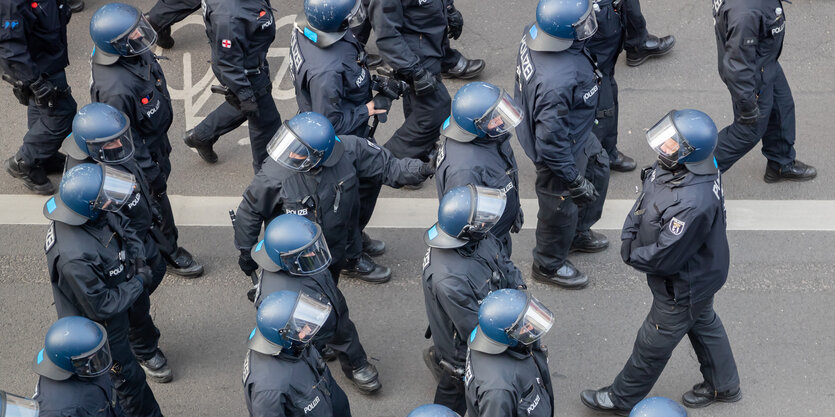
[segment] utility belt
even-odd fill
[[[598,110],[596,113],[596,117],[597,119],[610,118],[615,116],[615,109],[614,107],[602,110]]]

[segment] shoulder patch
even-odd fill
[[[425,270],[429,264],[430,263],[431,255],[431,248],[427,248],[426,254],[425,255],[423,259],[422,266],[422,270]]]
[[[56,240],[55,237],[54,225],[54,221],[51,221],[46,235],[44,247],[44,251],[47,252],[53,247]]]
[[[677,236],[681,234],[683,231],[686,224],[686,222],[680,220],[675,217],[673,217],[670,222],[669,225],[669,229],[671,233]]]

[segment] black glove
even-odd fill
[[[599,195],[593,184],[580,173],[577,178],[568,185],[571,197],[576,205],[584,205],[595,201]]]
[[[433,159],[428,162],[424,162],[419,168],[419,174],[423,176],[424,178],[428,178],[435,174],[436,168],[435,164]]]
[[[240,269],[242,270],[245,275],[249,276],[256,271],[259,267],[258,265],[252,258],[249,250],[240,249],[240,256],[238,261]]]
[[[451,39],[458,39],[461,35],[464,23],[463,16],[452,4],[447,7],[448,36]]]
[[[260,114],[258,106],[254,96],[248,99],[240,101],[240,106],[239,110],[240,110],[242,114],[248,118],[257,118]]]
[[[133,263],[133,270],[134,268],[133,278],[138,278],[143,283],[143,287],[150,291],[153,284],[153,273],[150,267],[146,265],[144,259],[135,259]]]
[[[520,232],[524,222],[524,216],[523,211],[521,207],[519,207],[518,215],[517,216],[510,230],[511,233],[518,233]]]
[[[386,110],[386,113],[376,114],[377,119],[382,123],[385,123],[387,120],[387,113],[390,109],[392,104],[392,99],[380,93],[379,93],[372,98],[374,109],[381,110]]]
[[[417,96],[422,96],[431,94],[437,89],[436,85],[437,81],[433,75],[421,67],[418,67],[417,71],[413,72],[412,77],[412,81],[413,87]]]
[[[8,74],[3,74],[2,79],[12,85],[13,91],[14,96],[16,97],[20,104],[27,106],[30,98],[31,91],[28,84],[22,81],[16,80]]]
[[[622,240],[622,244],[620,253],[623,261],[627,263],[630,258],[631,252],[631,247],[633,240],[634,239],[628,239],[626,240]]]
[[[755,102],[752,108],[741,108],[739,115],[736,121],[740,124],[747,125],[751,125],[756,124],[758,119],[760,115],[759,108]]]
[[[50,81],[41,77],[39,79],[32,83],[29,87],[35,99],[37,106],[42,107],[53,107],[53,101],[58,91],[56,86]]]

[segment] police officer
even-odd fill
[[[334,380],[319,352],[309,345],[329,317],[332,307],[325,301],[316,298],[315,294],[281,290],[265,297],[258,308],[255,327],[249,337],[248,349],[243,368],[243,383],[247,407],[251,417],[269,417],[273,416],[350,417],[351,413],[347,397],[344,392]]]
[[[440,375],[433,403],[444,405],[462,415],[466,412],[466,407],[463,380],[466,355],[466,338],[478,323],[477,313],[479,304],[490,292],[505,288],[526,288],[519,271],[511,261],[499,240],[490,231],[500,221],[506,204],[506,196],[502,190],[470,185],[454,188],[447,192],[441,200],[438,212],[438,222],[425,232],[424,240],[429,247],[423,261],[423,288],[430,333],[435,346],[424,351],[424,360],[434,375]]]
[[[454,0],[445,0],[447,15],[447,26],[448,32],[447,37],[444,41],[444,55],[441,61],[441,73],[443,78],[450,78],[469,79],[477,77],[485,67],[485,62],[481,59],[468,59],[456,49],[452,48],[450,44],[450,40],[457,40],[462,34],[464,22],[463,15],[455,7]]]
[[[5,161],[6,171],[14,177],[20,179],[27,188],[38,194],[49,195],[55,193],[55,187],[47,177],[47,171],[59,172],[63,167],[62,155],[58,151],[64,138],[70,133],[72,118],[76,111],[77,105],[71,94],[64,69],[69,65],[67,50],[67,27],[71,13],[66,0],[3,0],[0,4],[0,65],[3,80],[12,84],[14,95],[21,104],[27,106],[27,119],[29,130],[24,136],[22,145],[12,157]]]
[[[284,213],[299,214],[321,225],[334,261],[330,268],[333,278],[337,283],[341,269],[346,275],[375,283],[387,282],[391,277],[391,269],[374,263],[368,255],[362,253],[362,239],[357,226],[359,206],[358,182],[363,180],[380,181],[392,187],[421,183],[435,171],[432,164],[409,159],[397,160],[391,153],[364,139],[346,135],[337,138],[328,119],[317,113],[308,112],[297,115],[284,124],[269,145],[270,156],[244,193],[236,214],[235,228],[235,246],[240,250],[239,265],[247,276],[259,268],[250,255],[250,250],[256,244],[263,224]]]
[[[113,363],[106,330],[102,325],[83,317],[69,316],[60,319],[51,326],[46,335],[44,346],[36,356],[33,362],[33,371],[39,375],[34,398],[38,402],[41,417],[90,416],[123,417],[124,415],[116,397],[113,385],[108,375]]]
[[[468,416],[477,417],[505,416],[510,417],[532,416],[537,417],[554,416],[554,396],[547,360],[547,349],[538,342],[552,327],[554,320],[552,312],[526,291],[505,289],[493,292],[485,298],[478,312],[478,325],[469,337],[465,379]]]
[[[409,413],[407,417],[459,417],[461,416],[457,413],[444,406],[436,404],[426,404],[418,407]]]
[[[625,48],[627,53],[627,57],[626,61],[628,66],[638,66],[644,63],[647,59],[662,56],[670,52],[674,46],[676,41],[675,37],[671,35],[660,37],[648,33],[646,26],[646,21],[642,13],[640,5],[640,0],[625,0],[623,6],[626,16],[626,31]]]
[[[518,189],[518,168],[510,142],[511,130],[522,121],[522,111],[515,105],[506,91],[491,84],[480,82],[464,85],[453,98],[451,115],[443,125],[442,133],[446,138],[440,147],[437,158],[436,183],[439,200],[451,189],[469,184],[502,190],[506,196],[506,204],[501,218],[489,232],[500,239],[509,256],[512,250],[510,232],[519,232],[523,222],[523,217]]]
[[[19,396],[0,390],[0,415],[8,416],[31,417],[39,417],[39,412],[38,403],[32,399]]]
[[[409,157],[427,160],[439,137],[438,132],[450,108],[450,97],[440,78],[441,62],[444,55],[444,45],[448,31],[447,12],[444,0],[429,0],[417,2],[406,0],[371,0],[369,7],[369,16],[377,38],[377,46],[384,60],[395,72],[396,76],[410,83],[411,89],[408,95],[404,96],[404,109],[405,121],[384,146],[399,158]]]
[[[129,227],[126,219],[117,217],[115,213],[127,203],[134,190],[135,182],[133,175],[105,165],[80,164],[67,170],[61,182],[58,193],[45,202],[44,215],[52,221],[47,232],[44,248],[58,317],[82,316],[102,324],[107,330],[109,347],[114,361],[110,374],[122,407],[127,416],[162,416],[159,407],[132,352],[128,337],[129,321],[128,312],[142,293],[153,285],[152,270],[144,264],[145,255],[143,244]]]
[[[178,22],[183,20],[196,11],[201,9],[201,1],[197,0],[158,0],[145,16],[158,34],[157,45],[165,49],[170,49],[174,46],[175,42],[171,34],[171,26]]]
[[[194,128],[186,133],[184,140],[187,146],[195,148],[202,159],[209,163],[217,162],[217,156],[212,147],[221,135],[230,132],[247,120],[253,159],[252,165],[256,174],[267,157],[267,144],[281,125],[281,118],[271,94],[272,86],[267,56],[269,48],[275,37],[276,30],[272,7],[269,0],[243,0],[236,2],[221,0],[204,0],[203,5],[203,17],[212,53],[212,70],[225,92],[225,101]]]
[[[748,0],[732,2],[714,1],[715,32],[717,43],[719,74],[731,93],[735,121],[720,132],[716,154],[720,170],[725,172],[762,139],[762,152],[768,161],[764,177],[766,184],[782,181],[807,181],[816,177],[817,169],[795,159],[795,105],[789,85],[778,59],[782,51],[785,32],[786,18],[781,0]]]
[[[623,48],[625,33],[625,26],[624,0],[595,0],[596,19],[599,26],[597,30],[587,43],[587,47],[594,57],[601,72],[602,78],[600,83],[598,105],[596,115],[597,123],[593,126],[592,131],[599,140],[609,156],[610,164],[610,170],[622,172],[633,171],[636,167],[635,160],[620,152],[617,148],[618,104],[618,87],[614,76],[616,63],[619,55]]]
[[[608,238],[589,229],[601,216],[609,179],[609,157],[592,131],[597,109],[600,73],[585,45],[597,28],[592,0],[584,0],[571,3],[558,0],[540,0],[536,13],[536,21],[525,29],[517,58],[516,101],[523,110],[524,121],[515,129],[521,145],[536,166],[536,189],[539,207],[532,275],[534,279],[572,289],[584,288],[590,280],[567,259],[568,252],[600,252],[609,246]]]
[[[278,290],[287,290],[312,294],[320,294],[333,308],[333,312],[311,342],[321,352],[328,346],[335,351],[346,377],[353,382],[362,394],[369,394],[381,388],[376,367],[368,362],[366,354],[360,342],[356,327],[349,317],[347,301],[336,285],[327,269],[332,259],[320,226],[301,216],[294,214],[284,214],[273,219],[265,229],[264,238],[251,251],[252,258],[264,269],[259,281],[255,304],[260,305],[262,298]]]
[[[203,274],[203,266],[196,262],[188,251],[177,245],[178,234],[167,192],[167,182],[171,172],[170,154],[172,150],[167,133],[173,119],[172,105],[164,75],[156,57],[150,50],[156,40],[156,34],[139,10],[132,6],[118,3],[112,3],[103,6],[96,11],[90,22],[90,34],[96,46],[91,60],[92,73],[91,101],[109,104],[128,116],[133,134],[135,149],[134,158],[143,171],[154,200],[159,207],[161,218],[161,230],[169,244],[162,253],[169,266],[168,272],[187,277],[195,277]]]
[[[672,400],[664,397],[650,397],[641,401],[634,407],[630,413],[630,417],[687,417],[687,413],[684,407]]]
[[[590,408],[624,415],[649,393],[681,339],[687,334],[695,351],[704,381],[682,396],[682,400],[687,407],[704,407],[716,401],[733,402],[741,398],[738,373],[726,332],[719,317],[713,309],[713,296],[726,282],[729,265],[729,251],[726,233],[726,219],[721,177],[712,154],[717,140],[716,126],[707,115],[697,110],[672,110],[647,132],[648,143],[658,155],[658,161],[642,171],[643,190],[628,216],[623,227],[621,254],[625,263],[647,274],[647,282],[654,298],[651,309],[638,333],[630,359],[611,385],[597,390],[586,390],[581,393],[581,401]]]
[[[129,120],[125,114],[105,103],[90,103],[80,109],[73,122],[73,134],[66,139],[63,148],[68,156],[68,168],[85,161],[94,160],[132,174],[138,183],[128,202],[118,213],[127,218],[131,227],[143,243],[145,251],[145,262],[152,270],[153,281],[148,292],[141,295],[129,311],[131,347],[149,378],[157,382],[165,383],[172,381],[173,375],[164,355],[158,346],[160,332],[150,317],[150,296],[162,281],[166,271],[166,265],[160,253],[159,245],[169,245],[159,229],[159,211],[142,170],[133,158],[134,149]]]

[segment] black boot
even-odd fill
[[[645,62],[647,59],[664,55],[671,51],[675,44],[676,40],[674,36],[670,35],[659,38],[656,36],[650,34],[647,38],[643,45],[636,49],[627,49],[627,66],[638,66]]]
[[[51,195],[55,193],[55,188],[48,178],[43,168],[37,167],[32,167],[23,160],[14,156],[5,161],[5,166],[6,170],[10,175],[23,181],[24,185],[29,189],[38,194],[45,195]]]
[[[779,168],[768,165],[764,176],[764,181],[767,183],[774,183],[782,181],[794,181],[799,182],[811,180],[816,177],[817,173],[816,169],[798,160],[796,160],[792,163]]]
[[[479,75],[485,69],[485,61],[481,59],[470,60],[462,55],[455,66],[446,71],[442,72],[442,78],[449,78],[470,79]]]
[[[348,260],[345,270],[344,268],[341,272],[342,275],[349,277],[357,278],[367,282],[376,284],[388,282],[391,278],[391,272],[390,268],[376,264],[367,254],[363,253],[358,259]]]
[[[381,255],[385,253],[386,247],[386,243],[380,240],[372,239],[368,234],[363,231],[362,234],[363,248],[363,252],[367,254],[372,257],[376,257]]]
[[[577,269],[568,259],[561,267],[555,271],[550,271],[534,263],[532,267],[532,278],[538,281],[557,285],[567,289],[581,289],[587,286],[589,282],[588,277]]]
[[[610,157],[610,162],[609,166],[611,171],[623,172],[627,172],[635,170],[637,165],[633,158],[627,156],[620,152],[616,150],[616,157],[614,158]]]
[[[213,144],[217,141],[217,137],[209,140],[204,140],[200,138],[195,134],[193,129],[186,131],[186,135],[184,138],[184,143],[189,147],[197,150],[199,156],[208,163],[212,164],[218,162],[218,156],[213,149]]]
[[[171,34],[171,27],[169,26],[156,31],[158,35],[156,44],[164,49],[170,49],[174,47],[175,42]]]
[[[683,394],[682,401],[685,406],[692,408],[700,408],[705,407],[715,402],[738,402],[742,397],[742,393],[740,387],[722,392],[718,392],[711,386],[707,382],[703,382],[694,386],[692,390]]]
[[[598,233],[591,230],[587,230],[589,231],[579,232],[574,238],[569,252],[577,252],[594,253],[602,251],[609,247],[609,242],[606,236],[601,233]]]
[[[377,391],[381,388],[381,384],[379,381],[378,373],[375,366],[367,362],[366,364],[353,370],[352,381],[362,394],[370,394]]]
[[[167,360],[162,351],[158,349],[152,358],[145,360],[139,360],[139,364],[145,372],[148,378],[155,382],[162,383],[167,383],[173,380],[173,373],[167,363]]]
[[[190,253],[182,247],[179,247],[173,254],[169,254],[165,256],[168,265],[167,272],[187,278],[195,278],[200,276],[203,274],[204,270],[203,266],[195,261]]]
[[[85,5],[83,0],[71,0],[69,5],[72,13],[78,13],[84,10],[85,6]]]
[[[627,416],[630,414],[630,410],[617,408],[613,403],[611,399],[611,395],[609,391],[609,387],[605,387],[598,390],[583,390],[580,395],[582,403],[595,411],[606,412],[617,415],[623,416]]]
[[[44,170],[47,175],[52,174],[62,174],[66,165],[67,156],[61,152],[57,152],[51,156],[40,164]]]

